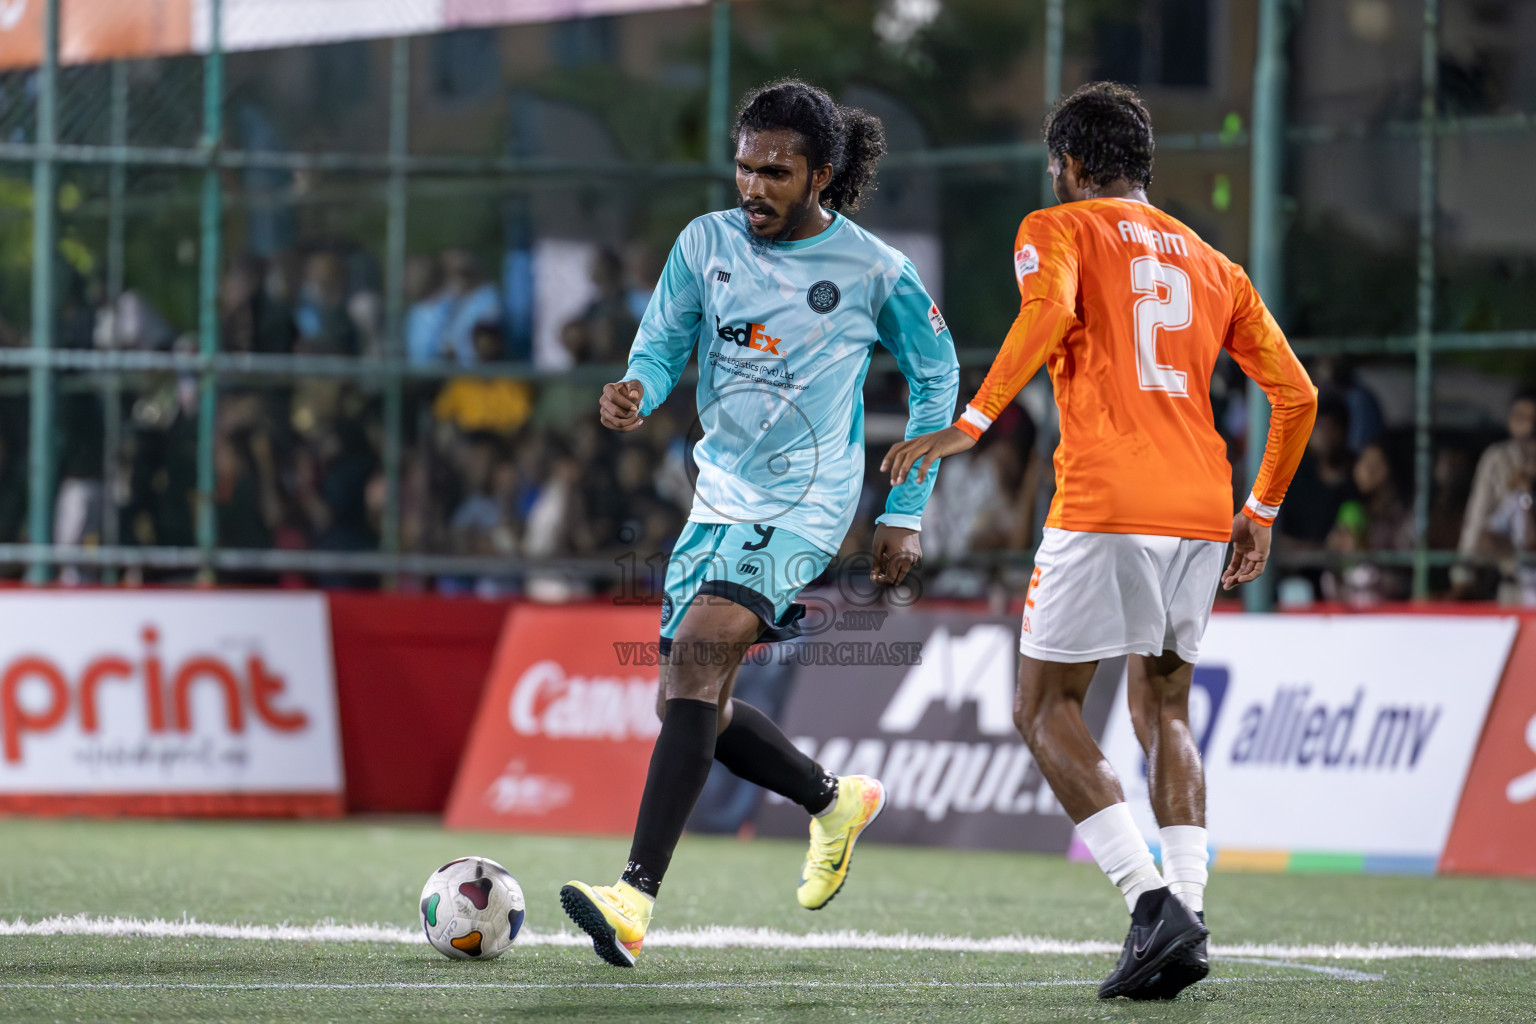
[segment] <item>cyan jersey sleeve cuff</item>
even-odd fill
[[[666,390],[663,385],[653,380],[651,376],[637,366],[632,365],[627,368],[622,380],[638,380],[644,388],[644,394],[640,407],[640,413],[642,417],[649,416],[660,403],[658,396]]]
[[[886,512],[876,519],[877,525],[884,525],[902,529],[921,531],[921,516]]]

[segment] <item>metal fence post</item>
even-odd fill
[[[1436,290],[1435,229],[1437,181],[1436,119],[1437,115],[1439,0],[1424,0],[1422,32],[1417,277],[1417,323],[1415,380],[1414,543],[1412,594],[1415,600],[1425,600],[1429,595],[1428,526],[1432,474],[1433,372],[1433,336]]]
[[[110,139],[115,151],[114,158],[108,169],[108,219],[106,259],[106,295],[114,311],[114,346],[118,339],[117,303],[125,288],[125,211],[127,166],[122,156],[122,149],[127,145],[128,95],[127,62],[118,59],[111,65]],[[107,372],[102,389],[103,417],[103,456],[102,545],[116,547],[120,539],[115,496],[118,487],[117,454],[121,446],[122,408],[122,381],[119,372]],[[109,585],[117,583],[119,571],[115,565],[103,568],[103,582]]]
[[[711,175],[708,196],[710,210],[720,210],[732,205],[729,189],[723,177],[727,159],[725,153],[729,135],[730,87],[731,0],[714,0],[712,11],[709,82],[707,103],[706,166],[715,173]]]
[[[36,137],[38,152],[33,165],[33,197],[31,348],[42,358],[30,368],[30,410],[28,517],[28,535],[32,544],[49,544],[51,537],[54,478],[54,370],[45,360],[55,341],[55,288],[57,253],[57,169],[55,149],[58,139],[58,68],[60,0],[47,0],[44,16],[43,60],[38,72],[36,111]],[[26,579],[34,584],[47,582],[51,574],[49,563],[40,560],[29,567]]]
[[[1282,295],[1282,253],[1283,233],[1280,204],[1284,137],[1284,99],[1286,74],[1284,0],[1260,0],[1252,119],[1250,237],[1249,277],[1268,307],[1279,317]],[[1247,389],[1248,416],[1245,467],[1248,482],[1254,480],[1261,466],[1269,427],[1269,407],[1266,395],[1256,383],[1249,381]],[[1273,609],[1273,578],[1267,574],[1242,589],[1246,610],[1259,613]]]
[[[387,193],[387,227],[385,265],[385,357],[397,366],[385,381],[383,459],[386,493],[382,519],[382,548],[393,554],[401,548],[400,496],[403,437],[403,381],[397,362],[405,358],[404,325],[404,273],[407,247],[408,181],[405,161],[408,151],[410,85],[410,39],[401,36],[391,42],[389,157],[390,165]]]
[[[202,142],[207,161],[202,183],[199,294],[199,352],[204,362],[199,374],[199,401],[196,479],[196,539],[200,557],[199,578],[208,583],[213,579],[212,558],[217,539],[214,499],[214,447],[217,406],[217,377],[210,362],[218,349],[219,321],[218,298],[222,234],[222,193],[217,157],[222,137],[224,58],[222,47],[222,0],[209,0],[210,33],[209,49],[204,61],[204,126]]]
[[[1047,0],[1045,9],[1044,106],[1048,111],[1060,99],[1062,88],[1062,62],[1064,42],[1064,0]],[[1049,155],[1047,152],[1040,204],[1041,209],[1054,205],[1056,201],[1049,169]]]

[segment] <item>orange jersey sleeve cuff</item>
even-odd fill
[[[1243,508],[1243,514],[1260,525],[1268,527],[1273,526],[1279,511],[1279,506],[1265,505],[1258,500],[1257,496],[1251,493]]]
[[[984,432],[995,422],[969,404],[960,418],[952,425],[975,440],[979,440]]]

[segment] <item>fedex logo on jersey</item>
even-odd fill
[[[758,323],[750,323],[743,325],[722,325],[720,317],[716,315],[716,333],[721,340],[731,342],[741,346],[775,355],[780,355],[778,347],[784,339],[769,336],[766,325]]]

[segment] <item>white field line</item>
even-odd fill
[[[935,981],[887,982],[760,981],[740,982],[583,982],[561,983],[412,982],[254,983],[106,982],[38,982],[0,983],[0,990],[54,990],[297,991],[340,991],[363,990],[388,991],[443,990],[623,990],[646,989],[677,990],[805,989],[835,988],[845,990],[1009,989],[1098,986],[1099,979],[1052,979],[999,982],[957,982]],[[1227,984],[1319,982],[1331,979],[1319,976],[1305,977],[1209,977],[1200,984]],[[1343,980],[1381,980],[1371,975]]]
[[[798,934],[769,929],[714,926],[700,929],[654,929],[646,935],[647,948],[916,951],[1044,955],[1095,955],[1120,953],[1121,944],[1101,941],[1072,941],[1030,936],[976,937],[858,932],[849,930]],[[253,925],[208,923],[189,918],[175,920],[74,916],[53,916],[33,922],[0,920],[0,936],[76,935],[114,937],[194,938],[302,942],[371,942],[417,944],[425,941],[419,930],[380,924]],[[1461,960],[1536,960],[1536,942],[1447,946],[1400,946],[1381,944],[1286,945],[1276,944],[1213,945],[1210,952],[1217,957],[1287,960],[1337,960],[1372,961],[1417,958]],[[581,933],[524,930],[517,939],[517,946],[579,947],[591,941]]]

